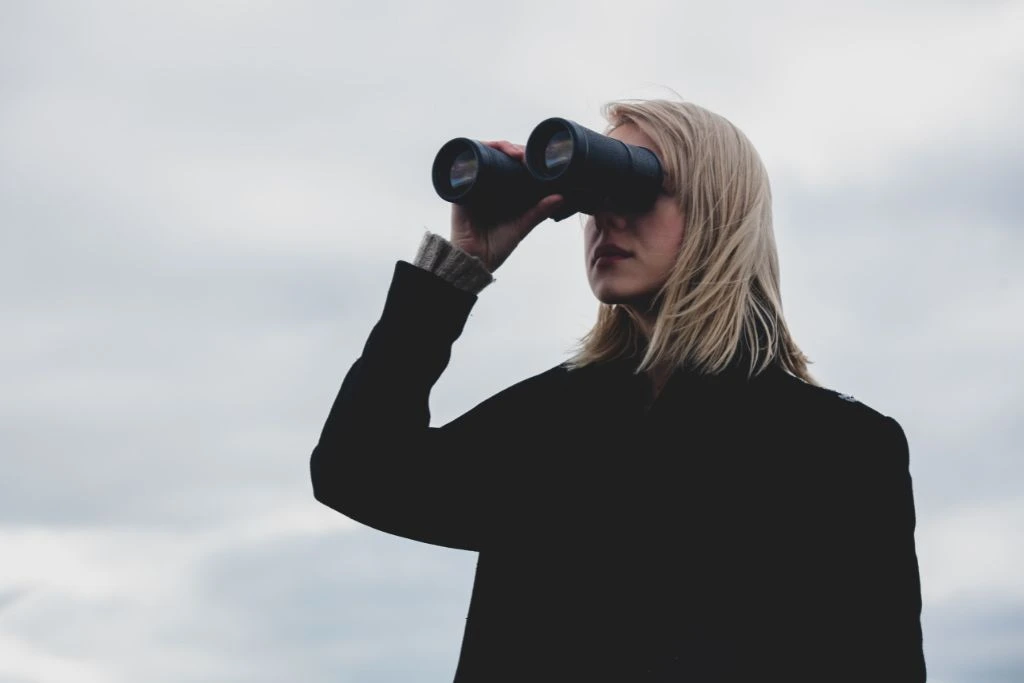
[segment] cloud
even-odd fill
[[[116,682],[152,678],[155,661],[168,681],[249,680],[319,680],[451,679],[468,601],[474,556],[395,539],[358,527],[312,500],[307,461],[337,388],[380,312],[394,260],[411,258],[424,229],[446,234],[449,208],[434,196],[426,176],[435,151],[450,136],[524,139],[536,122],[556,114],[599,128],[598,106],[612,98],[679,93],[732,119],[753,139],[772,174],[787,320],[821,380],[901,420],[911,443],[931,677],[949,682],[1013,680],[1021,611],[1019,453],[1022,368],[1020,192],[1024,146],[1015,117],[1024,102],[1019,2],[813,4],[590,4],[529,2],[495,11],[479,4],[276,2],[76,3],[48,1],[10,4],[0,31],[0,224],[0,308],[6,333],[0,341],[0,441],[5,476],[0,479],[0,680]],[[503,387],[557,363],[592,321],[596,308],[582,272],[580,226],[572,220],[539,226],[485,289],[432,397],[433,423],[442,424]]]
[[[936,673],[935,679],[949,681],[977,681],[985,683],[1013,683],[1020,680],[1024,669],[1024,659],[1021,655],[1019,645],[1024,634],[1024,601],[1010,601],[978,602],[966,600],[947,605],[937,605],[925,619],[925,642],[929,671]]]
[[[24,598],[9,609],[0,625],[0,675],[40,676],[45,680],[117,681],[143,678],[177,683],[215,679],[240,681],[325,680],[361,672],[369,680],[395,680],[418,670],[442,680],[454,672],[476,556],[369,533],[314,502],[303,506],[271,510],[249,521],[196,532],[28,531],[17,529],[0,532],[4,546],[16,561],[0,570],[0,583],[23,586]]]

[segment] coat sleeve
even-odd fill
[[[476,551],[495,533],[508,508],[501,492],[508,473],[498,455],[511,434],[510,419],[524,420],[534,382],[528,380],[499,393],[444,427],[430,427],[429,393],[450,360],[451,346],[461,333],[477,296],[458,289],[433,274],[399,260],[381,317],[371,332],[362,353],[346,375],[309,461],[313,491],[316,500],[359,522],[385,532],[441,546]]]
[[[904,683],[920,683],[926,681],[921,622],[922,603],[920,577],[914,537],[916,517],[909,463],[909,447],[904,431],[896,420],[886,416],[882,422],[879,446],[865,456],[864,478],[859,484],[861,499],[849,537],[846,556],[848,583],[841,589],[845,592],[844,608],[838,616],[846,622],[840,632],[847,655],[832,663],[848,673],[857,673],[856,680],[883,680]]]

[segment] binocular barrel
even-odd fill
[[[478,141],[467,138],[455,138],[441,147],[433,162],[432,177],[435,190],[442,199],[496,215],[515,215],[549,194],[561,194],[565,200],[563,207],[552,219],[559,221],[579,211],[590,214],[603,210],[631,213],[644,212],[652,206],[662,187],[662,168],[653,150],[628,144],[596,132],[563,118],[549,118],[538,125],[530,135],[526,147],[524,164]]]

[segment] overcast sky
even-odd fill
[[[437,147],[454,136],[523,141],[537,121],[560,115],[600,129],[600,104],[621,97],[681,96],[728,117],[754,140],[772,177],[786,317],[818,380],[898,419],[908,435],[917,506],[925,646],[931,682],[1018,683],[1024,679],[1024,270],[1024,133],[1024,2],[728,2],[450,3],[202,0],[96,2],[0,1],[0,525],[0,683],[449,682],[455,671],[477,555],[398,539],[360,526],[312,500],[307,461],[341,380],[378,317],[396,259],[411,259],[425,230],[447,234],[448,206],[433,194],[428,172]],[[483,293],[432,397],[433,423],[442,424],[503,387],[561,362],[597,312],[584,275],[580,223],[572,220],[538,226]]]

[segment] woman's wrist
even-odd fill
[[[494,281],[493,276],[480,259],[460,249],[441,236],[427,231],[422,239],[413,264],[435,274],[455,286],[465,291],[476,294]]]

